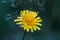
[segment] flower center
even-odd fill
[[[24,17],[24,22],[29,25],[33,25],[33,20],[35,19],[31,16],[28,16]]]

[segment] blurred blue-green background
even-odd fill
[[[60,0],[0,0],[0,40],[60,40]],[[13,20],[17,18],[16,17],[19,15],[19,11],[22,10],[26,10],[26,9],[34,11],[38,11],[39,12],[39,16],[43,19],[42,25],[43,24],[41,28],[42,30],[31,33],[32,32],[25,32],[22,28],[18,27],[21,25],[16,25]]]

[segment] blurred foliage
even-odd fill
[[[59,12],[60,8],[60,3],[59,5],[60,1],[58,0],[0,0],[0,40],[60,40],[60,32],[59,34],[60,30],[60,10]],[[41,24],[43,24],[41,28],[43,29],[41,31],[37,31],[33,33],[28,32],[30,33],[28,33],[24,31],[24,30],[19,27],[21,25],[16,25],[13,21],[19,14],[20,9],[21,10],[25,10],[28,9],[34,11],[38,11],[39,13],[39,17],[40,15],[43,20],[43,23]]]

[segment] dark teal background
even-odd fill
[[[60,0],[0,0],[0,40],[60,40]],[[43,24],[41,28],[42,30],[31,33],[32,32],[25,32],[22,28],[18,27],[21,25],[17,25],[13,22],[14,18],[15,20],[16,18],[19,14],[20,9],[21,10],[24,10],[27,9],[34,11],[38,11],[39,13],[39,17],[40,15],[43,20],[42,24]],[[40,3],[40,4],[39,5],[39,3]]]

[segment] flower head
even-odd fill
[[[13,21],[17,23],[15,24],[21,24],[22,26],[21,27],[28,32],[31,31],[31,32],[42,29],[38,26],[41,26],[42,24],[41,25],[42,20],[39,16],[38,18],[38,12],[31,11],[27,10],[22,10],[24,11],[20,11],[20,15],[17,17],[18,18]]]

